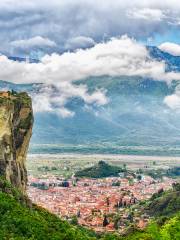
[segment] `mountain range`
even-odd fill
[[[66,107],[76,113],[73,117],[66,118],[62,118],[53,113],[47,112],[35,113],[35,121],[31,145],[30,152],[35,153],[59,153],[63,152],[92,153],[106,153],[145,154],[176,155],[180,155],[180,112],[170,109],[164,102],[164,98],[174,92],[179,82],[174,81],[171,85],[167,85],[165,81],[155,81],[149,78],[121,76],[117,77],[105,76],[99,77],[90,77],[76,82],[77,85],[83,83],[87,85],[90,92],[100,88],[106,89],[106,94],[109,100],[108,104],[104,106],[87,106],[80,98],[73,98],[67,103]],[[180,57],[171,55],[162,51],[156,47],[148,46],[147,48],[152,58],[166,63],[166,71],[180,71]],[[0,88],[21,91],[26,91],[30,93],[37,92],[41,88],[41,84],[15,84],[8,82],[0,81]],[[15,57],[9,57],[16,62],[20,60]]]

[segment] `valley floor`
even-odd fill
[[[44,174],[51,174],[66,177],[64,176],[70,177],[75,172],[79,170],[93,165],[102,160],[114,165],[121,166],[126,165],[128,169],[134,170],[141,169],[166,169],[178,166],[180,166],[180,157],[160,156],[155,156],[121,155],[97,154],[76,154],[29,154],[27,161],[27,167],[29,174],[36,176],[41,176]]]

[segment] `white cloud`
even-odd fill
[[[34,94],[32,100],[33,98],[33,108],[35,112],[53,112],[53,109],[51,105],[49,100],[48,95],[44,94]]]
[[[93,47],[95,45],[95,41],[92,38],[83,36],[77,36],[79,37],[74,37],[69,39],[66,43],[65,45],[65,49],[73,50],[75,49],[82,48],[86,48]]]
[[[152,21],[162,21],[165,17],[166,19],[166,16],[164,12],[160,9],[146,8],[139,9],[135,8],[134,9],[128,10],[127,11],[127,15],[129,18],[145,20]]]
[[[51,93],[48,89],[48,86],[44,86],[46,87],[42,88],[40,93],[33,93],[32,96],[33,104],[33,108],[34,112],[46,112],[55,113],[58,115],[59,115],[64,118],[67,117],[71,117],[75,114],[74,113],[64,107],[62,103],[63,99],[64,98],[60,96],[58,97],[54,96],[53,90]]]
[[[129,76],[139,76],[152,78],[158,80],[165,81],[169,83],[173,80],[180,80],[180,73],[171,72],[165,73],[165,63],[151,59],[147,50],[144,46],[126,36],[122,36],[121,38],[114,38],[107,42],[97,44],[93,47],[88,49],[81,49],[75,52],[67,52],[60,55],[58,54],[47,55],[42,58],[42,62],[36,63],[15,62],[8,59],[4,56],[0,56],[0,79],[7,80],[17,83],[42,83],[46,84],[38,95],[42,96],[36,98],[37,108],[40,111],[53,111],[54,104],[56,106],[56,110],[61,108],[60,114],[67,115],[72,115],[73,113],[66,111],[65,106],[68,100],[73,97],[78,97],[84,100],[85,103],[90,104],[103,105],[108,102],[104,91],[99,89],[90,94],[86,86],[82,85],[78,86],[74,84],[75,80],[84,79],[90,76],[104,76],[102,75],[118,76],[122,75]]]
[[[165,42],[158,46],[159,49],[163,51],[173,55],[176,56],[180,56],[180,45],[178,44],[177,44],[170,42]]]
[[[96,42],[99,42],[103,40],[103,36],[107,36],[108,38],[127,34],[141,40],[147,39],[148,37],[163,36],[163,33],[166,37],[171,31],[178,31],[180,5],[178,0],[165,0],[167,1],[147,0],[126,0],[125,2],[121,0],[111,1],[113,0],[99,0],[95,1],[89,0],[68,0],[64,1],[54,0],[49,1],[47,0],[23,0],[19,2],[16,0],[0,0],[0,30],[1,28],[0,40],[1,44],[0,51],[7,54],[11,54],[10,50],[19,49],[19,51],[14,52],[19,56],[24,56],[28,53],[12,45],[11,42],[18,41],[18,39],[27,40],[39,35],[51,40],[57,44],[57,46],[48,50],[44,49],[44,53],[61,52],[67,49],[68,45],[72,50],[77,44],[77,48],[79,48],[80,44],[79,36],[84,36],[84,34]],[[92,44],[87,38],[86,41],[81,38],[81,44]]]
[[[64,82],[64,83],[53,86],[54,85],[46,85],[48,84],[43,85],[38,93],[39,94],[35,93],[32,94],[33,104],[33,108],[35,112],[48,112],[55,113],[59,115],[64,118],[65,117],[73,117],[75,113],[64,107],[69,99],[74,97],[78,97],[82,99],[87,104],[94,104],[98,106],[104,105],[108,103],[108,100],[103,90],[98,90],[94,92],[91,94],[88,93],[88,88],[84,85],[77,86],[72,84],[68,82]]]
[[[37,36],[32,38],[26,39],[22,39],[14,41],[11,42],[11,46],[16,47],[14,48],[29,49],[35,48],[50,47],[55,47],[56,45],[57,44],[53,41],[47,38],[44,38],[40,36]]]
[[[180,74],[172,72],[168,73],[165,72],[165,63],[151,59],[147,50],[144,46],[126,36],[122,36],[121,38],[114,38],[105,43],[100,43],[91,48],[83,50],[81,49],[75,52],[67,52],[60,55],[58,54],[47,55],[43,57],[41,62],[36,64],[13,62],[4,56],[0,56],[0,79],[7,80],[9,79],[14,82],[25,83],[39,82],[53,84],[59,87],[64,86],[63,84],[67,82],[71,82],[91,76],[100,76],[104,75],[117,76],[121,75],[149,77],[159,80],[163,80],[170,81],[174,79],[176,80],[180,79]]]
[[[175,111],[176,111],[180,112],[180,85],[179,83],[176,87],[176,88],[174,93],[170,95],[165,97],[164,99],[164,103],[171,109]]]
[[[170,95],[166,97],[165,96],[164,102],[167,106],[174,110],[180,110],[180,95],[179,95],[175,93],[175,94]]]

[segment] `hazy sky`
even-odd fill
[[[22,56],[30,54],[35,57],[43,55],[44,53],[61,52],[78,48],[84,48],[93,46],[97,42],[105,41],[112,37],[118,37],[125,34],[138,40],[150,45],[158,45],[163,42],[172,42],[179,43],[180,31],[180,2],[177,0],[163,0],[159,1],[155,0],[114,0],[116,1],[108,0],[50,0],[23,0],[19,1],[15,0],[1,0],[0,3],[0,51],[6,54]]]

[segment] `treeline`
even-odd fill
[[[145,173],[145,174],[150,176],[154,178],[154,179],[159,178],[161,178],[166,176],[167,177],[175,178],[180,177],[180,167],[172,167],[174,168],[166,169],[155,169],[143,171],[140,171]]]

